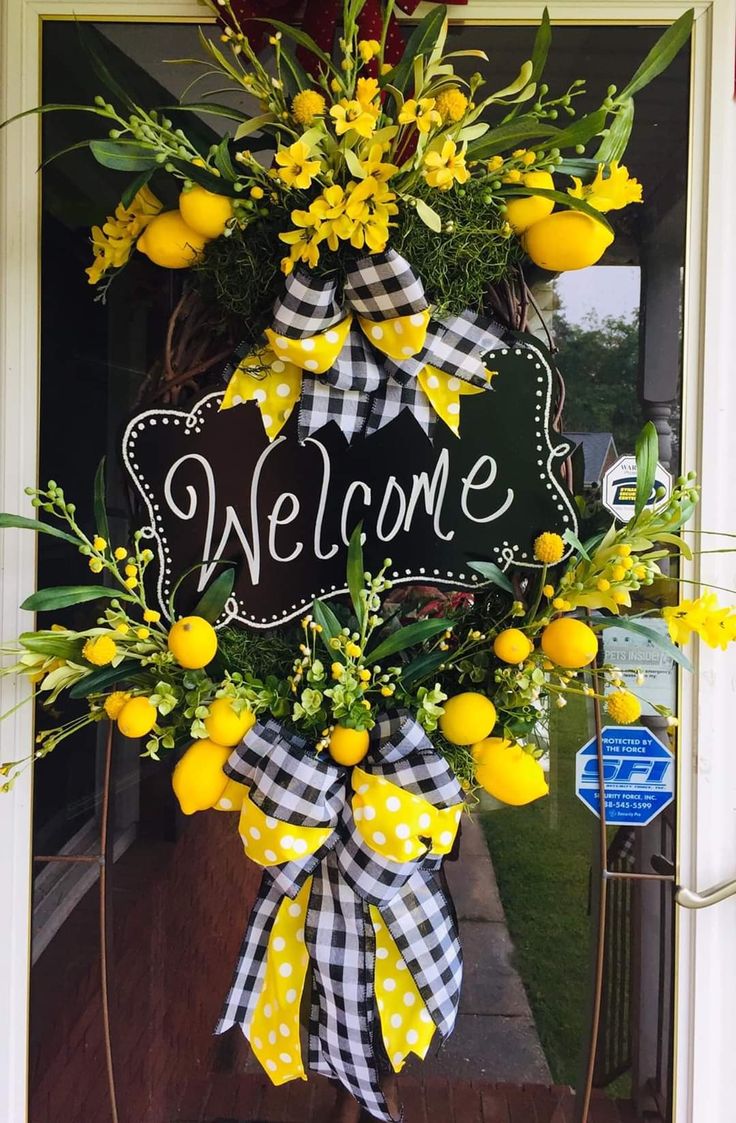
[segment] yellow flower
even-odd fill
[[[358,676],[362,682],[366,682],[370,681],[371,677],[371,672],[366,668],[361,668],[358,673]]]
[[[435,102],[435,107],[444,122],[457,122],[461,120],[468,108],[468,99],[458,87],[448,87],[439,93]]]
[[[607,579],[602,577],[598,579],[596,586],[598,590],[602,592],[606,592],[610,590],[610,581]]]
[[[624,690],[618,690],[608,695],[606,699],[606,710],[613,720],[621,724],[630,724],[638,720],[641,714],[641,707],[639,701],[631,692]]]
[[[305,189],[310,186],[314,177],[320,172],[321,167],[320,160],[309,160],[310,150],[303,141],[299,140],[288,147],[280,149],[276,154],[275,159],[279,167],[277,173],[279,177],[286,186],[299,189]]]
[[[617,546],[616,549],[616,554],[621,557],[627,557],[631,555],[632,549],[631,545],[625,543]]]
[[[297,261],[303,261],[313,268],[317,265],[319,258],[319,251],[318,247],[321,222],[320,218],[311,208],[307,211],[297,209],[291,212],[291,218],[297,228],[293,230],[280,233],[278,238],[291,247],[288,260],[292,264]]]
[[[388,189],[385,183],[370,175],[351,189],[345,208],[345,213],[351,224],[350,242],[355,248],[362,249],[365,245],[374,253],[380,252],[385,248],[389,235],[389,217],[397,213],[395,194]]]
[[[503,166],[504,162],[503,156],[495,155],[490,158],[487,163],[487,168],[490,173],[498,170]]]
[[[97,558],[93,558],[89,560],[89,567],[92,573],[99,574],[103,568],[103,564],[101,560]]]
[[[97,551],[102,551],[106,549],[108,544],[106,540],[102,537],[98,535],[93,540],[93,548]]]
[[[425,98],[417,100],[409,98],[404,104],[399,114],[398,120],[399,124],[404,125],[413,123],[421,133],[428,133],[432,127],[441,125],[442,121],[440,114],[435,108],[435,98]]]
[[[130,590],[134,590],[138,585],[138,581],[136,577],[132,576],[126,578],[124,583],[126,587]]]
[[[336,105],[331,107],[329,112],[333,119],[336,133],[341,136],[352,130],[364,138],[370,138],[375,128],[377,116],[357,100],[349,100],[344,98]]]
[[[395,688],[391,685],[383,685],[380,692],[382,696],[386,697],[390,697],[395,693]]]
[[[662,616],[666,620],[670,637],[674,643],[682,644],[686,643],[694,631],[708,646],[724,649],[736,639],[736,611],[732,608],[720,608],[715,593],[707,593],[693,600],[684,600],[675,607],[665,607],[662,611]]]
[[[642,203],[642,185],[635,179],[629,177],[628,169],[624,165],[619,166],[618,161],[612,161],[609,165],[599,164],[595,179],[589,184],[583,185],[579,178],[573,176],[574,187],[567,190],[569,195],[583,200],[602,213],[625,207],[631,203]],[[608,167],[608,175],[604,178],[604,170]]]
[[[264,196],[264,192],[263,188],[258,185],[254,185],[249,192],[250,197],[256,200],[261,200]]]
[[[127,635],[130,629],[127,623],[121,621],[116,627],[116,631],[123,635]]]
[[[128,260],[137,239],[154,216],[162,210],[163,205],[145,185],[136,195],[128,207],[119,204],[113,215],[109,215],[102,227],[94,226],[91,231],[92,239],[93,263],[85,271],[88,276],[88,283],[96,284],[108,269],[122,267]]]
[[[331,674],[334,679],[338,680],[342,677],[344,670],[344,665],[336,661],[332,663],[331,668]]]
[[[380,91],[379,83],[375,78],[369,77],[367,78],[359,78],[356,84],[356,88],[355,95],[356,99],[364,109],[377,117],[380,112],[380,107],[375,103]]]
[[[153,623],[160,621],[161,616],[160,612],[152,609],[144,609],[143,617],[146,622]]]
[[[554,586],[549,584],[545,584],[542,590],[544,597],[550,598],[554,596]]]
[[[382,161],[383,147],[379,144],[371,144],[368,150],[368,154],[367,158],[361,160],[361,165],[367,176],[371,176],[380,181],[385,182],[390,178],[397,173],[399,169],[397,165]]]
[[[521,182],[522,178],[522,173],[517,169],[511,169],[504,178],[504,183],[516,183]]]
[[[107,696],[103,704],[105,712],[110,720],[116,720],[124,706],[131,697],[129,693],[121,691],[116,691]]]
[[[534,555],[535,559],[545,564],[556,564],[561,560],[564,553],[564,543],[562,537],[556,533],[548,532],[544,532],[535,539],[534,544]]]
[[[137,576],[137,568],[135,564],[130,563],[125,566],[124,573],[125,571],[126,576],[131,577]]]
[[[315,90],[304,90],[295,95],[291,104],[292,115],[299,124],[308,125],[317,117],[321,116],[325,112],[326,103],[325,98]]]
[[[117,648],[115,643],[111,636],[107,635],[103,635],[89,639],[85,644],[83,648],[83,657],[89,662],[97,666],[103,666],[111,663],[117,653]]]
[[[611,576],[614,581],[619,582],[623,581],[626,576],[626,570],[623,565],[617,565],[612,568],[611,572]]]
[[[455,141],[447,139],[440,150],[431,150],[424,157],[425,170],[424,177],[429,186],[445,191],[450,189],[455,182],[462,184],[470,178],[470,173],[465,164],[464,152],[457,153]]]
[[[119,561],[124,560],[127,556],[127,550],[123,547],[119,547],[115,549],[114,554],[115,559]]]
[[[139,627],[136,631],[136,635],[138,639],[142,640],[146,640],[150,635],[150,630],[144,627]]]
[[[362,652],[360,646],[354,642],[352,640],[346,644],[345,650],[348,657],[356,658],[360,656]]]
[[[357,45],[359,53],[363,63],[367,64],[373,58],[380,54],[380,43],[374,39],[369,40],[360,40]]]

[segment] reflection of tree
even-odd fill
[[[557,312],[552,319],[552,331],[558,350],[556,360],[566,385],[566,399],[564,413],[564,429],[568,431],[589,432],[612,432],[619,453],[633,452],[635,440],[643,422],[643,418],[636,391],[639,359],[639,334],[638,319],[608,317],[601,320],[592,314],[579,324],[571,324]]]

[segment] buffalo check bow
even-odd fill
[[[228,776],[246,787],[239,823],[246,854],[265,868],[260,890],[249,920],[232,983],[216,1034],[238,1024],[274,1084],[307,1077],[301,1051],[299,1010],[306,981],[310,978],[308,1068],[341,1082],[375,1119],[393,1123],[380,1084],[375,1042],[380,1041],[394,1069],[399,1072],[410,1052],[424,1058],[436,1029],[443,1038],[454,1028],[462,975],[462,959],[454,911],[436,876],[443,857],[452,848],[464,803],[459,783],[415,719],[403,710],[379,716],[366,759],[353,769],[340,766],[273,719],[255,725],[224,766]]]
[[[483,355],[503,342],[502,327],[468,310],[442,319],[433,319],[422,284],[406,260],[392,249],[384,253],[359,257],[348,270],[340,303],[335,279],[299,269],[286,278],[284,294],[275,302],[273,323],[265,332],[264,344],[253,352],[239,347],[224,372],[228,382],[221,409],[228,409],[247,401],[257,402],[269,441],[276,437],[299,401],[299,429],[300,442],[334,420],[349,442],[362,432],[369,436],[390,422],[405,408],[411,412],[431,440],[438,417],[459,436],[460,397],[488,390],[493,373],[484,366]]]

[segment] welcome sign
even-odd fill
[[[236,585],[222,619],[264,629],[302,614],[316,596],[331,597],[345,592],[346,547],[353,528],[363,522],[366,563],[373,571],[390,556],[393,580],[473,589],[484,580],[468,566],[472,560],[489,560],[505,570],[509,565],[535,566],[531,543],[539,532],[576,530],[575,508],[561,476],[561,465],[571,446],[549,427],[555,380],[548,354],[534,337],[523,336],[515,344],[485,356],[486,365],[498,372],[489,391],[461,398],[460,439],[440,424],[431,443],[408,410],[377,433],[348,445],[334,421],[299,444],[294,413],[278,437],[269,443],[255,402],[220,412],[222,393],[209,393],[189,411],[153,408],[132,419],[125,432],[123,459],[149,514],[146,536],[154,542],[159,562],[157,593],[163,612],[174,584],[188,568],[204,562],[181,586],[181,604],[194,599],[221,570],[220,559],[237,563]]]

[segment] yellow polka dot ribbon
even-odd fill
[[[246,1034],[256,1056],[274,1084],[279,1085],[297,1078],[307,1080],[302,1058],[300,1036],[300,1003],[307,971],[308,957],[304,944],[304,925],[312,882],[309,877],[293,901],[286,897],[280,903],[269,937],[263,987]]]
[[[484,393],[483,387],[473,385],[447,373],[431,365],[427,364],[418,375],[418,380],[436,413],[455,435],[459,437],[460,407],[460,397]],[[494,372],[485,370],[489,386]]]
[[[435,1026],[411,974],[378,909],[371,904],[370,917],[375,936],[375,964],[374,979],[376,1000],[384,1045],[389,1059],[396,1073],[401,1070],[409,1053],[415,1053],[421,1060],[425,1057],[435,1031]]]
[[[401,788],[382,777],[354,767],[351,779],[353,790],[352,804],[353,814],[359,833],[368,846],[384,857],[397,863],[413,861],[429,853],[438,856],[448,854],[452,849],[461,817],[463,804],[442,808],[435,807],[425,799]]]
[[[311,827],[292,825],[265,814],[251,799],[246,788],[242,788],[244,792],[239,825],[239,831],[246,854],[251,860],[264,867],[274,866],[288,861],[301,859],[316,852],[332,835],[332,828]]]
[[[310,337],[299,339],[276,333],[273,329],[266,329],[265,334],[275,355],[312,374],[323,374],[333,366],[345,343],[352,323],[352,315],[348,314],[341,322],[327,330]]]
[[[388,357],[397,362],[415,355],[421,351],[425,341],[431,313],[427,309],[408,315],[395,317],[376,322],[359,316],[358,319],[362,329],[366,336],[374,346]]]
[[[265,432],[270,440],[274,439],[288,419],[301,395],[302,385],[302,370],[295,364],[278,357],[269,347],[260,352],[252,354],[243,359],[233,374],[226,389],[220,408],[226,410],[245,402],[254,401],[258,405]]]

